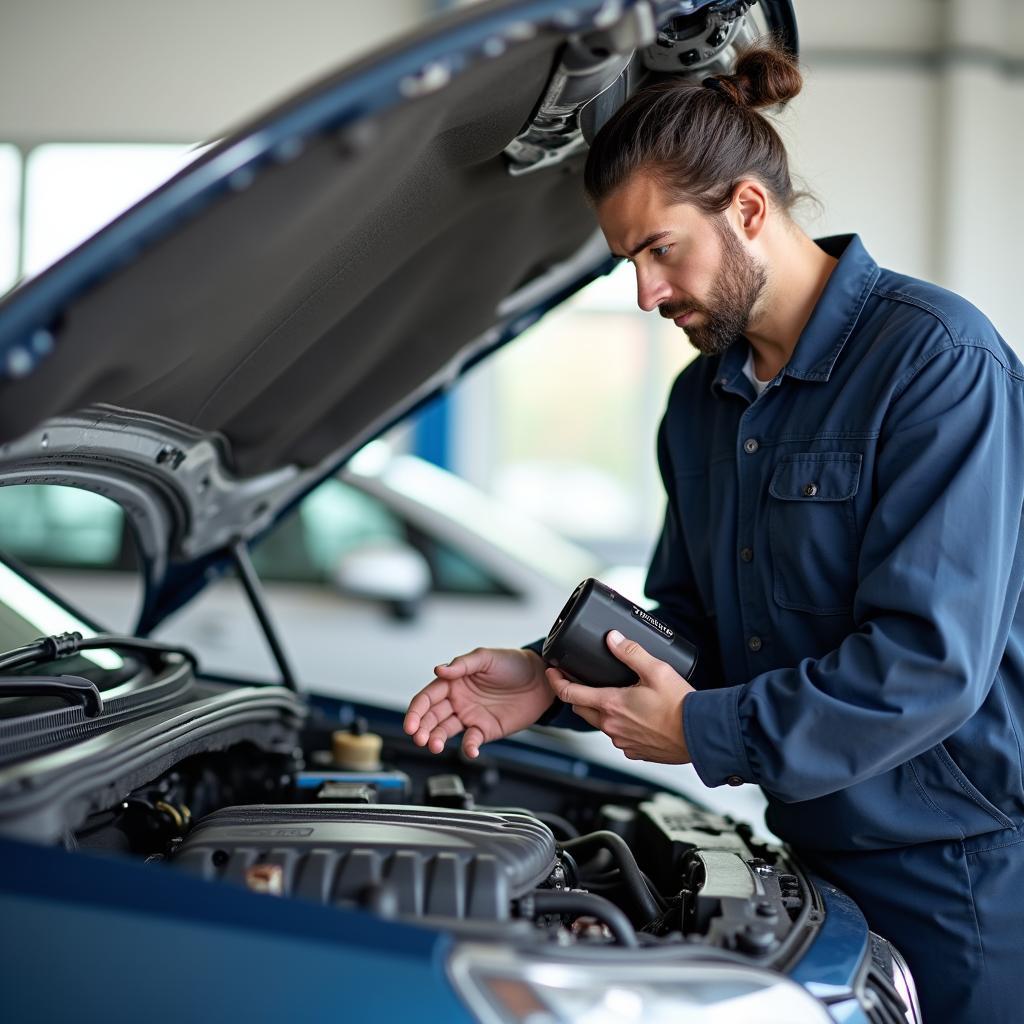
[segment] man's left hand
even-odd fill
[[[691,759],[685,740],[682,713],[683,700],[694,689],[670,665],[655,658],[634,641],[626,639],[614,629],[605,637],[608,647],[616,657],[630,667],[639,677],[638,683],[627,687],[592,687],[570,681],[557,668],[548,668],[545,675],[555,694],[589,724],[606,733],[615,747],[622,750],[629,759],[671,764],[689,763]]]

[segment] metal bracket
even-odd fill
[[[505,150],[510,175],[517,176],[560,164],[587,147],[580,111],[617,86],[619,95],[613,97],[610,112],[625,100],[627,92],[624,77],[637,49],[654,41],[656,32],[653,10],[648,0],[641,0],[622,14],[619,5],[606,5],[603,16],[595,18],[594,31],[573,34],[566,46],[561,61],[553,74],[537,112],[528,127],[508,144]]]

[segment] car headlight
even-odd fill
[[[830,1024],[826,1009],[799,985],[776,973],[732,963],[688,962],[681,957],[625,963],[620,956],[569,956],[550,951],[545,955],[529,956],[511,949],[479,944],[464,944],[456,947],[449,964],[451,979],[473,1013],[485,1024],[630,1024],[680,1024],[733,1024],[737,1021],[756,1021],[760,1024]]]

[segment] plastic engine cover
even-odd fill
[[[176,865],[208,879],[219,878],[254,887],[265,884],[269,873],[278,892],[323,903],[391,905],[398,914],[494,920],[508,918],[510,900],[526,894],[550,875],[556,860],[554,836],[544,824],[525,814],[404,806],[251,805],[226,808],[200,819],[172,858]]]

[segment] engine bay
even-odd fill
[[[457,933],[503,932],[522,941],[631,947],[694,943],[780,969],[803,950],[821,916],[814,891],[782,849],[757,842],[748,826],[701,809],[681,797],[636,784],[608,769],[606,778],[595,778],[546,754],[548,764],[498,751],[469,762],[456,748],[436,757],[414,746],[400,730],[398,716],[373,721],[374,733],[349,707],[347,727],[314,706],[298,745],[287,754],[268,752],[245,743],[191,756],[103,811],[94,812],[64,840],[67,846],[125,853],[168,869],[282,898],[364,910],[386,918],[416,921]]]
[[[477,759],[467,759],[456,742],[436,756],[410,742],[398,711],[269,685],[248,685],[192,672],[189,653],[135,638],[65,635],[37,639],[0,657],[22,674],[9,677],[6,703],[0,711],[0,837],[90,857],[87,873],[129,861],[137,898],[163,900],[170,891],[190,892],[189,915],[208,884],[211,902],[235,902],[244,891],[278,903],[274,911],[324,912],[345,931],[356,914],[377,922],[419,926],[462,947],[547,959],[609,958],[615,964],[707,961],[767,969],[758,976],[781,977],[802,968],[828,930],[835,890],[824,891],[807,879],[788,848],[760,841],[749,827],[624,771],[576,756],[550,730],[488,744]],[[835,992],[872,1008],[871,1022],[904,1019],[891,946],[871,935],[870,952],[848,964],[849,987]],[[82,663],[81,651],[114,646],[132,655],[118,673]],[[246,921],[278,916],[263,914],[245,898]],[[857,928],[867,940],[867,925],[853,907]]]

